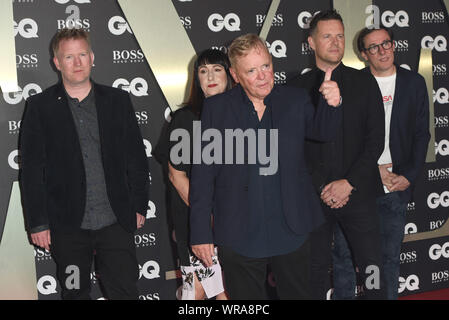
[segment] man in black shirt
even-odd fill
[[[310,23],[309,43],[315,54],[316,67],[311,71],[290,81],[290,85],[307,88],[315,106],[321,94],[319,89],[326,70],[332,68],[332,80],[336,81],[341,91],[343,118],[342,124],[338,131],[334,142],[325,143],[309,140],[305,147],[307,165],[317,192],[321,197],[326,223],[313,232],[311,238],[312,266],[312,289],[315,299],[325,299],[328,286],[328,271],[331,264],[331,250],[333,227],[336,222],[340,224],[348,240],[363,279],[365,295],[371,299],[382,297],[380,273],[381,259],[379,243],[379,223],[374,209],[376,196],[382,192],[382,186],[376,162],[383,150],[384,132],[384,115],[381,94],[373,77],[369,75],[343,65],[342,61],[345,45],[344,28],[341,16],[334,9],[316,14]]]
[[[129,95],[121,90],[92,83],[90,75],[94,57],[87,32],[80,29],[63,29],[56,34],[52,42],[55,66],[61,73],[61,82],[28,99],[21,132],[21,188],[28,231],[34,244],[51,252],[57,265],[57,274],[61,284],[63,299],[89,299],[91,267],[95,251],[97,266],[106,299],[138,299],[137,282],[139,272],[134,243],[134,231],[144,225],[148,198],[148,165],[145,151]]]

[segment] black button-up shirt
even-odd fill
[[[81,227],[82,229],[95,230],[114,224],[117,220],[110,205],[107,193],[104,172],[101,153],[101,148],[97,115],[93,87],[87,97],[80,102],[77,98],[72,98],[67,94],[70,109],[73,117],[79,140],[84,163],[86,179],[86,202],[85,211]]]
[[[249,174],[248,188],[249,210],[249,220],[248,233],[245,241],[237,247],[232,249],[245,256],[256,258],[261,258],[268,257],[290,253],[300,247],[306,239],[307,235],[298,235],[292,232],[288,226],[285,219],[282,208],[281,186],[279,168],[274,175],[261,175],[260,171],[261,165],[256,155],[257,164],[248,164]],[[256,131],[257,144],[255,150],[258,156],[259,150],[259,146],[264,143],[266,147],[266,154],[270,156],[270,129],[273,129],[270,95],[265,98],[265,102],[266,108],[260,121],[252,103],[242,89],[243,98],[245,102],[242,114],[249,128]],[[257,133],[260,130],[265,130],[266,141],[260,141]]]

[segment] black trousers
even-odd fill
[[[311,242],[311,287],[313,299],[321,300],[326,299],[327,291],[332,286],[329,273],[332,263],[331,251],[332,247],[334,226],[338,222],[347,240],[355,262],[359,269],[359,273],[363,285],[364,297],[367,299],[384,299],[384,286],[382,274],[381,243],[379,224],[379,219],[374,206],[365,205],[358,207],[353,207],[349,210],[344,208],[335,210],[323,205],[323,210],[326,218],[326,222],[312,233],[310,238]]]
[[[139,275],[139,271],[134,240],[134,234],[128,233],[118,223],[95,231],[81,230],[73,232],[51,231],[51,251],[57,266],[57,275],[60,282],[62,293],[62,299],[69,300],[90,300],[91,281],[90,277],[93,261],[95,256],[96,271],[104,294],[106,299],[138,299],[137,282]]]
[[[287,300],[310,299],[310,254],[309,239],[304,244],[294,252],[288,254],[264,258],[251,258],[240,255],[229,248],[225,247],[219,247],[218,251],[220,262],[223,267],[225,288],[231,300],[267,300],[267,294],[265,286],[267,276],[267,266],[270,265],[275,278],[277,292],[280,299]]]

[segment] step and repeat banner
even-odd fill
[[[18,180],[20,165],[18,142],[21,121],[26,99],[58,81],[58,77],[51,60],[50,39],[58,29],[70,26],[90,30],[95,60],[92,77],[96,82],[116,87],[129,92],[145,143],[150,169],[151,186],[145,227],[136,233],[135,239],[140,269],[139,289],[141,300],[178,299],[181,285],[175,246],[176,237],[172,230],[166,202],[166,180],[158,163],[152,156],[152,147],[156,145],[162,129],[170,119],[170,109],[175,110],[183,101],[170,105],[152,71],[155,67],[140,47],[129,21],[117,0],[13,0],[14,30],[19,91],[0,94],[0,153],[2,157],[0,165],[0,233],[3,229],[11,197],[12,184]],[[449,212],[449,80],[447,73],[449,27],[444,1],[436,0],[421,1],[375,0],[360,12],[350,13],[364,17],[367,25],[378,22],[392,28],[395,34],[396,60],[402,67],[417,71],[421,48],[432,49],[433,99],[435,140],[434,147],[436,161],[426,163],[417,185],[413,202],[409,203],[405,235],[418,234],[446,228]],[[174,7],[180,19],[165,24],[160,28],[183,27],[196,52],[209,48],[217,48],[225,52],[232,39],[246,33],[260,33],[272,0],[161,0]],[[266,40],[273,58],[276,83],[285,84],[293,75],[306,72],[314,65],[314,55],[307,42],[308,20],[314,13],[334,6],[331,0],[300,1],[281,0],[274,17]],[[449,233],[440,233],[417,240],[404,242],[401,255],[400,296],[449,287]],[[33,248],[36,273],[36,288],[39,299],[60,299],[60,287],[56,279],[56,267],[50,253],[40,248]],[[93,300],[103,298],[94,268],[91,275]],[[266,285],[275,287],[275,279],[270,274]],[[346,45],[351,46],[354,39],[346,39]],[[157,28],[147,33],[159,33]],[[362,29],[365,24],[351,28]],[[151,10],[147,18],[151,20]]]

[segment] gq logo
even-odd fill
[[[299,13],[297,20],[299,26],[303,29],[308,29],[310,28],[310,24],[311,18],[321,11],[314,12],[313,16],[310,12],[306,11],[302,11],[304,12]]]
[[[87,3],[91,3],[91,1],[89,0],[72,0],[75,2],[79,4]],[[66,4],[71,1],[69,0],[55,0],[57,3],[62,4]]]
[[[18,36],[16,35],[19,34],[24,38],[38,38],[38,33],[37,35],[38,30],[38,26],[35,20],[34,20],[30,18],[26,18],[21,20],[18,24],[14,21],[13,26],[14,24],[14,36]]]
[[[156,207],[154,203],[150,199],[148,202],[148,208],[146,216],[146,219],[156,218]]]
[[[9,154],[8,159],[8,163],[11,168],[15,170],[19,170],[19,166],[18,161],[15,160],[18,159],[19,153],[17,149],[16,149]]]
[[[240,31],[240,18],[234,13],[230,13],[228,14],[224,17],[218,13],[214,13],[209,16],[207,23],[210,30],[214,32],[219,32],[223,30],[223,28],[231,32]]]
[[[405,225],[404,230],[404,234],[410,234],[417,233],[417,226],[413,223],[407,223],[409,224]]]
[[[422,38],[421,43],[421,47],[425,49],[425,48],[433,50],[434,49],[439,52],[442,52],[447,51],[447,42],[446,38],[442,35],[438,35],[434,38],[431,38],[433,37],[427,35]]]
[[[139,273],[139,279],[143,277],[150,280],[155,279],[160,277],[160,267],[158,263],[155,261],[152,260],[148,261],[142,266],[139,265],[140,272]]]
[[[449,93],[447,89],[445,88],[439,88],[436,92],[433,89],[433,101],[434,103],[437,102],[440,104],[445,104],[449,103]]]
[[[27,99],[31,96],[36,94],[42,92],[42,90],[40,86],[34,83],[31,83],[26,85],[23,89],[19,87],[19,91],[10,93],[3,93],[3,97],[6,102],[13,105],[20,103],[23,99]]]
[[[440,205],[443,207],[449,207],[449,191],[445,191],[440,195],[436,193],[432,193],[428,196],[427,201],[428,207],[431,209],[435,209],[439,207]]]
[[[276,40],[271,43],[271,46],[269,42],[266,42],[268,48],[270,53],[275,57],[278,58],[283,58],[287,57],[286,54],[287,48],[285,43],[281,40]]]
[[[404,277],[399,277],[399,286],[398,293],[402,293],[406,289],[409,291],[414,291],[419,289],[419,279],[415,274],[408,276],[407,279],[403,278]]]
[[[380,16],[380,10],[378,6],[374,5],[370,5],[366,7],[365,13],[370,15],[366,18],[365,24],[367,28],[374,27],[378,28],[381,24],[386,27],[390,28],[396,25],[399,27],[409,27],[409,17],[406,11],[400,10],[395,13],[389,10],[384,12]]]
[[[449,242],[445,242],[441,247],[439,244],[433,244],[429,249],[429,257],[433,260],[437,260],[441,258],[441,257],[448,258],[449,258]]]
[[[131,29],[126,21],[123,17],[119,16],[113,16],[115,17],[111,17],[108,23],[108,27],[110,32],[114,35],[121,35],[125,33],[126,31],[132,34],[132,33]]]
[[[37,283],[37,288],[40,294],[44,295],[48,295],[52,294],[57,293],[56,289],[57,285],[56,280],[55,278],[49,275],[45,275],[40,278]]]
[[[147,157],[152,157],[152,146],[150,142],[148,140],[144,139],[143,140],[144,144]]]
[[[148,96],[148,85],[145,79],[144,79],[140,77],[135,77],[130,83],[127,79],[120,78],[114,81],[112,85],[113,87],[118,88],[133,94],[133,95],[137,97]]]
[[[435,142],[435,154],[438,155],[445,156],[449,155],[449,141],[444,139],[439,142],[440,143]]]

